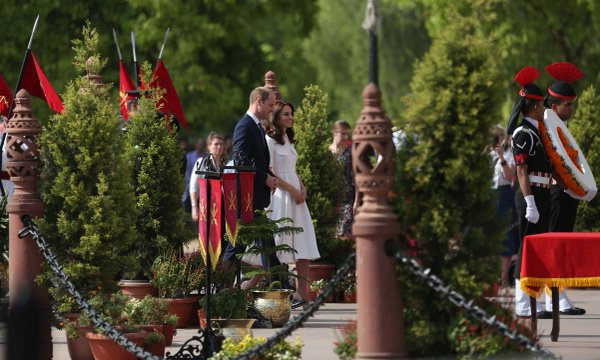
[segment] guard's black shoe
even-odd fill
[[[552,319],[552,312],[543,310],[544,311],[541,311],[537,312],[536,317],[539,319]]]
[[[291,304],[291,308],[294,309],[300,308],[300,307],[306,303],[306,301],[302,300],[293,300]]]
[[[560,313],[562,315],[582,315],[586,313],[585,309],[580,308],[576,307],[572,307],[564,310],[561,310]]]

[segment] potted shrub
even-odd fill
[[[151,284],[155,286],[158,290],[159,296],[167,299],[168,303],[169,313],[174,314],[178,316],[176,327],[185,327],[188,323],[193,311],[195,305],[199,298],[199,289],[201,288],[205,274],[205,268],[202,264],[199,252],[188,254],[180,255],[175,251],[168,251],[159,255],[154,261],[151,267]]]
[[[321,293],[323,288],[327,287],[328,280],[323,279],[319,279],[319,280],[312,281],[309,286],[311,300],[314,300]],[[329,295],[325,300],[325,302],[333,302],[333,295]]]
[[[138,273],[126,272],[124,278],[148,281],[151,275],[150,270],[152,263],[163,249],[177,249],[194,234],[186,234],[184,223],[184,212],[181,206],[180,199],[184,189],[184,185],[181,179],[180,167],[183,154],[176,141],[176,133],[157,112],[156,103],[161,95],[161,89],[150,88],[138,99],[136,111],[132,111],[126,124],[125,141],[125,154],[132,164],[131,181],[135,196],[135,206],[137,214],[135,247],[131,249],[138,262]],[[146,84],[150,84],[150,64],[144,63],[142,69]]]
[[[162,359],[164,356],[165,348],[166,344],[165,337],[161,332],[155,330],[146,334],[143,341],[143,346],[146,351]]]
[[[238,241],[247,245],[246,255],[264,255],[267,260],[266,266],[261,269],[254,269],[245,273],[245,277],[264,276],[266,286],[255,289],[251,291],[254,300],[253,307],[265,318],[271,320],[273,326],[282,326],[289,318],[291,314],[291,306],[290,301],[293,291],[289,289],[283,289],[282,280],[286,281],[296,275],[289,271],[287,265],[283,264],[272,267],[269,261],[270,255],[280,251],[296,251],[286,244],[265,248],[254,245],[254,239],[274,237],[280,234],[292,234],[302,231],[302,228],[290,226],[291,219],[285,218],[274,220],[269,217],[269,211],[257,211],[259,214],[252,223],[242,225],[238,234]]]
[[[213,355],[212,360],[224,360],[233,358],[260,344],[265,342],[267,338],[261,337],[251,338],[250,336],[246,336],[239,341],[232,339],[225,339],[222,346],[221,350]],[[280,341],[260,355],[260,359],[267,360],[300,360],[303,343],[299,337],[296,337],[292,343],[282,340]]]
[[[83,39],[74,41],[75,58],[74,63],[77,70],[86,74],[69,83],[62,97],[64,104],[64,112],[51,117],[40,137],[40,152],[44,163],[41,194],[45,207],[44,217],[39,224],[45,238],[51,246],[63,269],[75,286],[84,296],[89,297],[100,291],[109,293],[116,290],[116,275],[137,267],[134,256],[129,251],[133,245],[135,230],[134,194],[129,182],[123,180],[130,177],[131,166],[123,151],[125,145],[121,127],[122,121],[118,116],[118,106],[111,95],[111,86],[102,84],[99,74],[106,62],[97,52],[99,38],[97,32],[88,23],[83,30]],[[50,286],[49,291],[60,313],[77,311],[72,298],[62,289]],[[39,281],[48,281],[53,274],[48,269],[40,276]]]
[[[342,280],[338,286],[338,289],[341,293],[342,298],[345,303],[356,303],[356,280],[355,276],[349,276]]]
[[[110,324],[118,330],[130,341],[141,347],[146,333],[141,327],[132,325],[126,312],[127,303],[131,298],[119,293],[114,293],[109,296],[104,294],[98,295],[89,300],[89,303],[94,309],[98,313]],[[89,332],[85,334],[95,360],[101,360],[108,359],[113,360],[134,360],[136,357],[117,344],[110,338],[101,333],[93,332]],[[84,326],[92,326],[91,320],[86,315],[82,315],[79,319],[80,324]]]

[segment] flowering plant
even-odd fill
[[[289,343],[283,340],[273,346],[256,357],[251,358],[258,360],[301,360],[301,352],[303,344],[300,338],[296,337],[293,342]],[[213,355],[210,359],[213,360],[222,360],[229,359],[243,353],[252,348],[265,342],[267,340],[263,337],[251,337],[247,335],[240,341],[238,342],[230,338],[224,339],[221,351]]]
[[[340,341],[333,342],[335,346],[334,351],[338,356],[340,360],[350,360],[355,359],[357,351],[357,327],[356,321],[349,321],[339,330],[342,338]]]
[[[169,251],[158,256],[153,263],[151,267],[151,278],[150,283],[158,289],[159,296],[171,298],[188,296],[194,291],[200,289],[205,276],[205,267],[202,263],[200,253],[197,251],[191,254],[185,254],[181,256],[175,251]]]

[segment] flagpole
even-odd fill
[[[117,50],[119,61],[122,61],[122,57],[120,48],[117,37],[115,29],[113,27],[112,31],[113,33],[113,37]]]
[[[159,53],[158,60],[161,60],[164,48],[167,41],[170,29],[171,28],[167,28],[162,45]]]
[[[134,71],[136,82],[136,87],[139,88],[139,75],[137,67],[137,61],[135,43],[135,37],[133,32],[131,32],[131,40],[133,56],[133,61]]]
[[[24,70],[28,56],[31,51],[31,47],[34,34],[36,30],[39,19],[39,13],[35,20],[27,47],[21,67],[13,94],[13,98],[10,105],[8,114],[6,122],[8,126],[14,107],[15,101]],[[3,132],[2,137],[0,141],[0,151],[3,151],[5,142],[6,134],[7,133]],[[0,193],[2,196],[6,196],[3,185],[0,180]],[[2,166],[2,157],[0,154],[0,170]]]

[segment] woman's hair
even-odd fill
[[[333,132],[337,132],[343,130],[351,130],[351,127],[348,122],[347,122],[343,120],[338,120],[333,123],[332,128],[331,128]]]
[[[280,115],[283,110],[285,106],[289,106],[291,110],[292,116],[294,113],[294,107],[289,103],[285,101],[281,100],[277,100],[274,111],[271,115],[267,128],[267,132],[268,136],[274,139],[278,144],[283,145],[285,144],[284,134],[282,131],[280,123]],[[290,143],[295,143],[294,137],[294,133],[291,127],[285,130]]]
[[[224,142],[224,136],[218,133],[213,131],[214,132],[210,132],[207,138],[207,142],[209,146],[215,139],[218,139]]]

